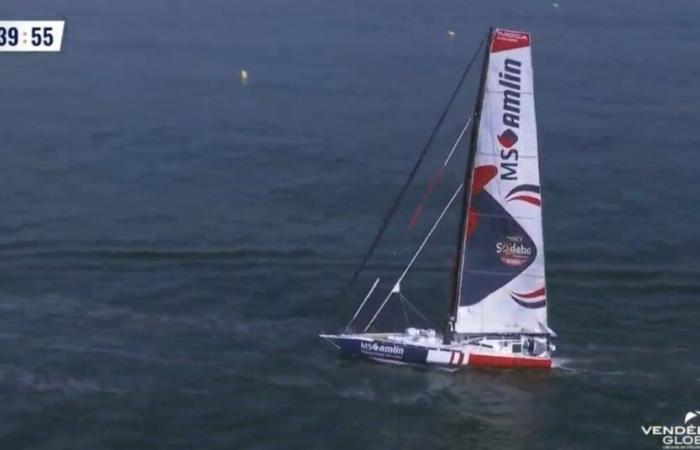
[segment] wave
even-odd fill
[[[0,245],[0,259],[29,259],[33,258],[50,259],[88,259],[121,261],[125,260],[148,261],[229,261],[252,260],[287,260],[312,259],[318,256],[316,252],[310,249],[302,248],[283,250],[276,250],[257,248],[239,248],[227,250],[215,249],[186,249],[147,247],[111,247],[82,248],[76,247],[52,248],[48,245],[20,243]]]
[[[0,383],[12,385],[17,388],[40,393],[51,392],[59,392],[69,395],[79,395],[105,393],[119,395],[123,394],[127,391],[120,388],[104,385],[95,380],[74,378],[69,376],[55,375],[39,374],[14,366],[0,367]]]
[[[646,293],[694,293],[700,290],[700,270],[664,266],[646,267],[635,265],[609,264],[602,264],[595,267],[586,266],[578,267],[570,265],[555,265],[551,264],[548,271],[548,279],[552,285],[589,289],[606,289],[613,288],[619,291],[627,290],[636,291],[642,290]]]

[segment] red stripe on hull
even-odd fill
[[[468,365],[489,367],[512,368],[539,368],[546,369],[551,368],[551,359],[535,358],[509,357],[470,353]]]

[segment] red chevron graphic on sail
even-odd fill
[[[498,171],[497,167],[493,165],[483,165],[475,168],[473,175],[472,192],[471,194],[473,197],[478,195],[491,180],[497,175]],[[478,225],[479,219],[479,212],[473,205],[472,208],[468,213],[467,224],[467,237],[471,236]]]
[[[523,293],[511,292],[510,294],[512,299],[522,306],[528,308],[538,308],[544,306],[546,302],[546,287],[542,287],[528,292]]]
[[[541,206],[541,195],[539,186],[528,184],[524,184],[514,187],[506,196],[506,201],[510,202],[513,201],[521,201],[537,206]]]

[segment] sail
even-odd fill
[[[466,208],[465,240],[459,266],[456,298],[458,302],[454,328],[457,333],[549,333],[547,326],[545,271],[542,224],[542,199],[540,189],[538,150],[534,101],[530,34],[505,30],[495,30],[491,35],[476,142]]]

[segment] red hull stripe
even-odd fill
[[[491,367],[516,368],[551,368],[551,360],[549,359],[496,356],[470,353],[468,365]]]

